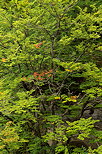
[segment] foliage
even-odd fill
[[[95,149],[90,148],[92,147],[87,148],[82,145],[79,147],[71,145],[71,141],[75,139],[82,141],[87,138],[92,141],[93,139],[96,143],[100,143],[102,139],[101,136],[102,131],[98,131],[94,128],[94,124],[99,121],[91,118],[92,113],[96,108],[101,109],[102,89],[102,42],[101,43],[102,35],[102,6],[99,0],[92,1],[88,0],[87,1],[69,0],[1,0],[0,5],[0,82],[0,152],[6,154],[26,153],[37,154],[48,154],[46,153],[55,154],[62,153],[66,154],[85,153],[96,153],[94,154],[100,153],[102,147],[100,145]],[[89,118],[83,118],[85,111],[89,111],[90,113]]]

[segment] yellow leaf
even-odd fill
[[[2,145],[1,147],[0,145],[0,149],[2,149],[6,146],[5,145]]]
[[[56,100],[59,100],[61,98],[59,97],[55,97]]]
[[[70,98],[74,100],[78,99],[77,98],[77,96],[71,96]]]
[[[0,92],[1,96],[3,93],[4,92]]]
[[[65,69],[66,71],[71,72],[74,70]]]
[[[1,61],[3,62],[6,62],[6,59],[4,58],[3,57]]]

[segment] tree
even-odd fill
[[[102,48],[101,37],[102,39],[101,27],[102,15],[101,11],[102,7],[101,4],[88,1],[89,2],[74,0],[29,0],[2,0],[0,10],[1,17],[0,22],[0,48],[1,52],[0,55],[1,59],[0,66],[0,119],[1,123],[0,144],[1,153],[32,153],[36,154],[55,153],[84,153],[88,151],[86,147],[72,147],[71,142],[72,138],[77,138],[81,140],[88,138],[92,139],[96,132],[95,141],[100,143],[102,137],[98,134],[102,132],[94,129],[94,123],[98,121],[91,118],[91,116],[95,108],[101,108],[102,86],[102,75],[101,60],[102,54],[101,52]],[[86,119],[82,117],[86,110],[90,110],[90,118]],[[101,146],[94,150],[89,149],[89,152],[98,153],[100,152]]]

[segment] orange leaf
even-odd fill
[[[46,74],[48,74],[52,72],[52,70],[50,70],[45,73]]]
[[[3,62],[6,62],[6,59],[4,58],[3,57],[1,61]]]
[[[44,76],[45,74],[45,72],[41,72],[43,73],[39,74],[39,76]]]
[[[26,81],[26,78],[24,77],[21,78],[23,79],[21,80]]]
[[[49,74],[48,77],[52,76],[53,75]]]
[[[43,43],[44,42],[39,42],[41,43],[35,44],[33,45],[37,48],[41,48],[40,47]]]
[[[41,42],[36,45],[40,46],[44,43]]]
[[[77,98],[77,96],[71,96],[70,98],[74,100],[78,99]]]
[[[45,79],[40,77],[40,76],[36,79],[40,80],[44,80]]]
[[[40,75],[36,72],[34,72],[33,76],[35,77]]]
[[[50,73],[54,70],[50,69],[52,70],[49,70],[49,74]]]

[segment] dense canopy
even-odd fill
[[[97,112],[101,114],[102,108],[102,7],[101,0],[1,0],[0,3],[0,154],[78,154],[102,154],[102,148],[101,144],[102,140],[102,118],[95,118],[97,117],[92,115]]]

